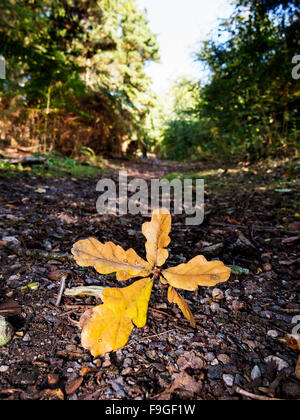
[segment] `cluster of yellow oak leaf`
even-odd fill
[[[146,239],[146,261],[137,255],[135,251],[131,248],[126,251],[121,247],[111,242],[102,243],[93,238],[78,241],[74,244],[72,252],[78,265],[85,267],[92,266],[101,274],[116,273],[116,280],[123,281],[136,277],[141,278],[129,286],[122,288],[106,288],[102,294],[103,304],[85,312],[81,317],[80,324],[82,329],[81,338],[83,347],[90,350],[94,358],[122,347],[126,344],[134,326],[143,327],[146,323],[148,305],[154,281],[158,279],[164,284],[168,284],[168,301],[177,304],[191,324],[195,327],[195,320],[188,305],[183,298],[175,289],[194,291],[200,286],[213,286],[219,283],[227,281],[230,275],[230,268],[225,266],[220,260],[208,261],[201,255],[194,257],[190,261],[171,268],[162,268],[168,257],[168,251],[166,247],[170,244],[171,214],[165,209],[158,209],[153,212],[151,221],[142,224],[142,231]]]

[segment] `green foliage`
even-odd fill
[[[71,176],[77,178],[84,178],[97,175],[105,169],[97,162],[94,164],[66,156],[65,156],[58,152],[52,152],[46,155],[42,155],[38,153],[34,153],[34,157],[45,157],[45,162],[41,164],[36,164],[29,166],[24,163],[13,164],[8,161],[0,161],[0,178],[5,177],[17,177],[27,173],[27,176],[55,177],[53,178]]]
[[[299,134],[299,104],[300,90],[299,81],[294,80],[291,75],[292,66],[291,59],[297,52],[297,43],[300,38],[299,27],[299,18],[300,10],[295,1],[246,1],[239,1],[234,15],[220,26],[219,31],[226,35],[227,41],[222,43],[213,39],[204,42],[201,49],[196,55],[197,60],[203,62],[210,70],[210,79],[207,84],[198,89],[198,97],[194,102],[194,106],[185,106],[185,112],[181,109],[175,112],[176,116],[168,121],[163,132],[163,150],[166,156],[172,159],[211,157],[216,157],[216,154],[229,158],[245,158],[253,160],[281,154],[289,155],[297,150]]]
[[[144,135],[141,129],[145,113],[152,103],[148,92],[149,80],[144,71],[145,64],[149,61],[159,59],[157,41],[148,27],[145,11],[138,11],[134,0],[87,0],[79,2],[70,0],[60,0],[55,2],[48,0],[3,0],[0,5],[0,51],[6,59],[7,67],[7,79],[0,82],[0,112],[5,119],[5,130],[6,138],[19,141],[19,134],[13,126],[26,126],[32,135],[23,135],[21,140],[29,140],[33,137],[43,144],[44,153],[51,145],[65,153],[77,152],[82,144],[98,152],[120,153],[120,145],[130,137],[139,140]],[[66,142],[66,137],[73,139]]]

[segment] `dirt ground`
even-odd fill
[[[0,399],[19,399],[122,400],[127,399],[166,400],[274,399],[300,399],[300,381],[295,374],[298,353],[280,340],[296,326],[295,317],[300,314],[299,253],[300,224],[299,211],[299,183],[296,179],[299,164],[241,165],[234,168],[222,166],[216,169],[211,165],[176,165],[152,160],[139,163],[117,162],[115,169],[86,179],[64,178],[41,178],[25,172],[20,176],[0,176],[0,305],[14,302],[20,304],[20,313],[7,318],[14,328],[13,338],[7,345],[0,347]],[[70,257],[71,247],[77,240],[93,236],[102,242],[112,241],[126,249],[132,247],[144,258],[145,254],[141,224],[150,217],[101,215],[96,212],[96,184],[99,179],[111,177],[117,181],[119,168],[127,169],[129,177],[139,177],[148,180],[174,172],[182,174],[192,171],[205,179],[205,219],[200,226],[186,226],[184,215],[173,216],[168,265],[177,265],[201,253],[208,259],[220,258],[226,265],[235,266],[229,281],[216,287],[223,291],[223,298],[215,303],[212,298],[212,289],[200,287],[198,293],[182,292],[196,319],[197,327],[192,328],[177,307],[168,303],[166,296],[166,286],[156,283],[150,299],[147,324],[143,329],[135,328],[126,347],[96,360],[81,347],[77,321],[87,307],[102,303],[94,297],[62,297],[60,304],[56,305],[60,284],[59,269],[67,272],[67,287],[83,285],[121,286],[112,275],[99,275],[94,269],[79,267]]]

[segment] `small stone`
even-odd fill
[[[220,311],[220,305],[217,303],[213,303],[210,305],[210,309],[213,310],[211,311],[215,313]]]
[[[75,377],[77,378],[72,379],[74,378],[68,380],[65,386],[65,393],[69,395],[74,393],[81,385],[83,381],[83,377]]]
[[[115,392],[116,394],[115,396],[120,399],[124,399],[126,397],[125,390],[125,386],[124,379],[121,377],[117,378],[117,379],[109,381],[109,383]]]
[[[267,333],[267,335],[273,338],[279,337],[277,336],[279,335],[278,332],[276,330],[269,330]]]
[[[0,373],[4,373],[8,371],[9,370],[9,366],[5,365],[1,365],[3,366],[0,366]]]
[[[27,333],[26,333],[22,339],[22,341],[27,342],[29,342],[31,339],[30,335]]]
[[[255,365],[251,372],[251,378],[254,382],[254,380],[260,378],[261,376],[261,372],[258,366],[256,365]]]
[[[209,369],[207,374],[209,379],[216,380],[221,378],[222,374],[222,370],[220,366],[221,365],[217,365],[210,368]]]
[[[0,347],[5,345],[10,342],[14,333],[13,328],[9,322],[5,320],[5,318],[1,316],[0,317]]]
[[[103,362],[102,367],[104,367],[105,368],[111,366],[111,361],[108,359],[107,359]]]
[[[242,291],[238,288],[234,288],[232,291],[233,294],[239,295],[241,292]]]
[[[229,364],[230,362],[230,357],[228,355],[224,354],[219,354],[217,357],[217,358],[221,363],[225,364]]]
[[[233,298],[231,295],[231,291],[230,289],[226,289],[225,292],[225,299],[229,302],[230,302],[234,299]]]
[[[244,302],[241,302],[237,300],[233,300],[232,303],[232,308],[234,311],[235,312],[239,311],[239,310],[244,308]]]
[[[262,311],[260,312],[260,316],[265,318],[270,319],[272,318],[273,314],[271,311],[265,310],[267,311]]]
[[[227,386],[232,387],[234,383],[234,377],[232,375],[228,374],[223,374],[223,380]]]
[[[52,249],[52,245],[50,241],[48,240],[44,240],[43,242],[43,246],[47,251],[51,251]]]
[[[210,298],[207,297],[205,298],[200,299],[200,303],[203,305],[204,305],[210,302]]]
[[[21,243],[16,237],[12,236],[5,236],[1,238],[3,239],[2,240],[7,243],[10,244],[14,245],[12,246],[20,247]]]
[[[241,375],[240,374],[236,374],[235,377],[234,384],[238,386],[242,386],[246,383],[246,379]]]
[[[124,368],[121,372],[122,377],[123,375],[127,375],[131,373],[132,371],[130,367],[126,367],[128,368]]]
[[[212,362],[215,358],[215,357],[214,353],[210,352],[208,352],[205,356],[205,357],[208,362]]]
[[[270,355],[264,359],[265,363],[275,363],[277,367],[278,371],[282,371],[281,370],[286,368],[290,366],[289,365],[287,362],[280,358],[276,356]]]
[[[271,264],[267,263],[266,262],[263,266],[263,270],[266,271],[271,271],[272,269],[272,268]]]
[[[212,291],[212,299],[216,302],[218,302],[224,299],[224,294],[222,290],[218,288],[214,288]]]
[[[124,360],[123,365],[124,368],[127,368],[132,365],[132,359],[128,357],[127,356]]]
[[[21,279],[20,275],[13,275],[9,277],[6,281],[8,287],[15,289],[18,285],[18,283]]]

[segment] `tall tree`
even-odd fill
[[[89,135],[92,146],[99,150],[105,145],[110,148],[118,149],[122,142],[131,138],[136,139],[140,137],[139,129],[144,117],[145,107],[149,105],[149,81],[144,71],[145,62],[158,59],[158,46],[155,37],[149,30],[145,12],[138,10],[134,0],[60,0],[56,2],[48,0],[3,0],[0,5],[0,49],[7,62],[7,79],[0,84],[2,105],[7,111],[12,98],[18,98],[18,106],[38,110],[41,119],[52,121],[43,128],[61,124],[66,117],[65,113],[69,113],[71,124],[66,132],[71,133],[71,127],[76,119],[77,123],[95,128]],[[56,126],[56,135],[50,134],[49,139],[54,142],[58,137],[57,133],[61,128]],[[64,142],[64,146],[71,150],[73,144]]]
[[[219,29],[226,34],[227,42],[220,42],[213,39],[204,42],[196,57],[210,68],[210,78],[207,84],[201,87],[193,114],[197,114],[198,123],[193,142],[188,142],[187,154],[196,155],[204,151],[213,154],[217,153],[222,156],[243,157],[257,159],[278,154],[290,154],[298,148],[300,111],[300,83],[292,78],[292,59],[298,52],[298,42],[300,38],[299,5],[298,1],[278,1],[238,0],[236,9],[231,18],[224,22]],[[187,119],[180,119],[185,134],[194,123],[189,124]],[[175,127],[171,132],[169,124],[167,136],[174,132]]]

